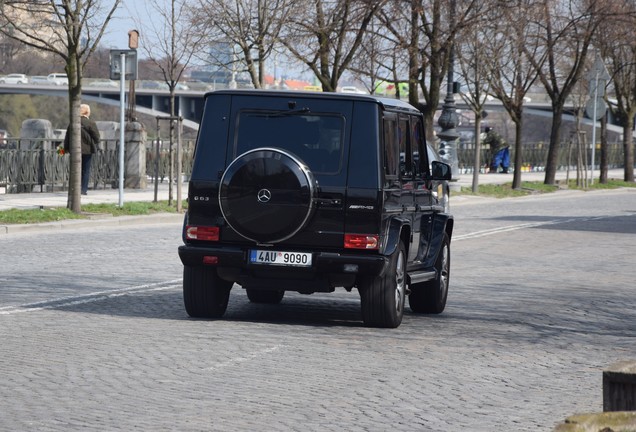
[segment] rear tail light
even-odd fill
[[[379,249],[379,236],[374,234],[345,234],[344,241],[344,247],[348,249]]]
[[[219,227],[199,226],[186,226],[186,238],[190,240],[215,241],[219,241]]]

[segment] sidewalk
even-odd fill
[[[0,211],[14,208],[19,209],[49,208],[52,207],[67,207],[67,191],[61,191],[59,192],[39,192],[12,194],[0,193]],[[106,189],[89,190],[87,195],[81,197],[81,204],[87,204],[108,203],[115,204],[119,204],[119,189],[106,188]],[[154,184],[149,184],[146,189],[125,189],[123,192],[123,203],[139,201],[154,201]],[[169,196],[168,183],[164,182],[159,184],[156,198],[160,201],[167,201]],[[187,182],[182,185],[182,199],[187,199]],[[176,185],[173,185],[172,196],[173,200],[176,200],[177,194]]]
[[[27,209],[53,207],[67,207],[67,191],[49,193],[28,193],[12,194],[0,193],[0,211],[13,208],[22,209]],[[119,189],[98,189],[89,191],[87,196],[82,196],[81,200],[82,204],[91,203],[106,203],[119,204]],[[133,189],[125,189],[123,196],[123,202],[154,201],[154,185],[150,184],[145,190]],[[496,184],[511,183],[513,179],[513,174],[485,174],[479,173],[479,184]],[[473,174],[460,174],[458,180],[452,183],[452,188],[463,187],[472,187]],[[522,172],[522,181],[535,181],[542,182],[545,178],[545,172]],[[168,200],[168,183],[159,183],[158,192],[158,200]],[[608,174],[609,178],[623,179],[623,169],[611,169]],[[557,171],[556,180],[564,180],[567,175],[567,171]],[[187,199],[187,182],[182,185],[182,199]],[[576,179],[576,171],[570,171],[569,175],[570,179]],[[173,199],[176,200],[176,185],[173,185]],[[599,171],[595,171],[594,176],[595,181],[598,181]]]
[[[29,224],[0,225],[0,235],[28,232],[51,231],[92,227],[96,224],[103,226],[116,226],[136,224],[182,223],[184,216],[180,213],[158,213],[153,215],[133,216],[92,215],[85,219],[77,219],[43,223]],[[32,209],[58,207],[67,207],[67,191],[51,193],[30,193],[12,194],[0,193],[0,211],[11,209]],[[119,204],[119,189],[98,189],[88,191],[88,195],[80,197],[82,204],[91,203],[104,203]],[[150,185],[145,190],[127,189],[123,191],[123,203],[139,201],[153,201],[155,196],[154,185]],[[167,201],[169,196],[168,183],[159,184],[157,196],[158,201]],[[182,199],[187,198],[187,184],[183,184],[182,189]],[[172,198],[176,201],[176,185],[174,185]]]
[[[513,173],[504,174],[500,173],[479,173],[478,182],[480,185],[487,184],[497,184],[512,183],[513,179]],[[545,179],[545,172],[521,172],[521,181],[543,182]],[[470,174],[460,174],[458,181],[454,184],[464,187],[472,187],[473,175],[472,173]],[[611,169],[608,173],[608,178],[613,179],[623,179],[624,175],[624,171],[621,167],[620,169]],[[565,180],[568,175],[567,171],[557,171],[555,178],[558,180]],[[572,169],[569,173],[569,180],[576,179],[576,171]],[[597,182],[600,175],[600,170],[594,170],[594,181]]]

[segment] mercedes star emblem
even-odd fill
[[[266,203],[270,201],[271,197],[271,192],[267,189],[262,189],[258,192],[257,197],[258,201],[262,203]]]

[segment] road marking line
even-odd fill
[[[149,292],[166,290],[181,286],[182,279],[176,279],[174,280],[142,285],[120,289],[105,291],[100,291],[82,295],[59,298],[40,302],[1,307],[0,310],[0,315],[11,315],[20,313],[31,312],[90,303],[110,299],[137,292]]]
[[[116,290],[100,291],[78,296],[74,296],[66,297],[40,302],[9,306],[0,307],[0,315],[11,315],[19,313],[32,312],[95,302],[117,297],[135,292],[148,292],[166,290],[181,287],[182,279],[175,279],[173,280],[136,286]],[[610,215],[582,218],[573,218],[552,220],[546,221],[513,225],[485,230],[461,235],[453,236],[453,241],[457,241],[482,237],[507,232],[528,228],[572,222],[576,221],[580,222],[603,219],[610,217]],[[249,360],[248,359],[242,360],[239,357],[232,362]],[[210,370],[215,369],[214,365]],[[225,364],[221,364],[221,368]]]
[[[476,238],[512,231],[529,228],[573,222],[582,222],[607,218],[608,216],[598,216],[594,217],[561,219],[539,222],[520,224],[501,227],[460,235],[453,236],[451,240],[455,241]]]

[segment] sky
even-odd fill
[[[101,45],[109,49],[128,49],[128,32],[136,27],[133,17],[138,11],[144,11],[144,0],[122,0],[110,22],[107,27],[107,32],[103,37],[101,41]]]
[[[103,48],[110,49],[128,49],[128,32],[134,28],[143,33],[143,28],[139,28],[135,23],[135,17],[150,13],[160,14],[153,9],[154,8],[146,6],[147,0],[122,0],[111,20],[108,25],[105,33],[100,43]],[[305,68],[301,65],[293,65],[287,64],[287,75],[307,79],[311,79],[311,74],[302,72]],[[137,54],[138,59],[145,58],[144,49],[139,49]],[[112,6],[112,1],[104,0],[102,4]],[[144,35],[140,34],[140,43],[143,43]],[[167,2],[170,0],[155,0],[160,3],[163,1]],[[152,15],[146,19],[153,20]]]

